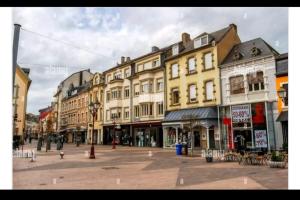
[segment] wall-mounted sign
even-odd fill
[[[256,147],[261,148],[267,148],[267,139],[266,130],[255,130],[255,137]]]
[[[245,123],[250,122],[250,105],[246,104],[248,105],[236,105],[231,107],[232,121],[234,123]]]

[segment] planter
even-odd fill
[[[213,162],[213,157],[206,157],[206,161],[209,162]]]
[[[286,166],[286,162],[282,161],[269,161],[269,164],[270,168],[285,168]]]

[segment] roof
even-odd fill
[[[283,53],[285,54],[282,54],[276,57],[276,76],[288,75],[288,53]]]
[[[249,60],[255,58],[261,58],[266,56],[279,55],[279,53],[274,49],[266,42],[261,38],[257,38],[244,42],[240,43],[234,46],[223,62],[222,65],[239,62]],[[254,57],[252,54],[252,50],[255,46],[258,50],[259,48],[259,53]],[[235,56],[237,53],[240,57],[236,60]]]
[[[163,120],[164,122],[179,121],[188,120],[189,116],[193,116],[196,119],[216,119],[218,118],[217,109],[215,106],[213,107],[194,108],[190,109],[184,109],[173,111],[171,111],[167,113],[165,119]]]
[[[169,60],[177,57],[181,55],[191,51],[195,49],[199,49],[207,47],[206,45],[201,47],[195,48],[194,47],[194,41],[200,37],[205,36],[203,35],[208,35],[208,44],[209,44],[213,41],[215,41],[217,43],[223,39],[223,38],[230,29],[234,26],[235,26],[234,24],[230,24],[228,27],[218,30],[214,32],[208,33],[204,32],[199,35],[193,39],[188,42],[185,47],[182,44],[182,41],[175,43],[172,45],[178,44],[183,46],[180,48],[180,52],[176,55],[168,57],[166,60]]]
[[[30,71],[30,69],[28,68],[20,68],[24,71],[23,72],[27,74],[27,77],[29,75]]]
[[[91,84],[91,82],[86,82],[85,84],[75,87],[70,91],[72,92],[76,90],[78,91],[74,94],[69,96],[68,95],[63,98],[62,100],[65,100],[73,97],[78,95],[79,94],[84,93],[82,92],[88,91],[89,88]]]
[[[282,111],[276,120],[277,121],[288,121],[288,111]]]

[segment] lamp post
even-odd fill
[[[284,103],[285,105],[288,97],[287,96],[287,92],[285,88],[281,87],[280,88],[277,92],[279,97],[281,98]]]
[[[98,100],[97,98],[95,103],[91,102],[89,105],[89,110],[91,114],[92,112],[92,119],[93,117],[92,122],[92,144],[89,158],[91,159],[95,159],[94,144],[94,136],[93,138],[94,130],[94,119],[100,104]]]

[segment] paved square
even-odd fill
[[[37,153],[37,158],[35,162],[30,162],[30,158],[13,158],[13,188],[18,189],[288,189],[288,169],[276,169],[265,166],[242,166],[235,162],[220,162],[206,163],[205,159],[198,156],[193,157],[179,156],[175,156],[175,150],[167,150],[159,148],[145,148],[117,146],[115,150],[111,149],[111,146],[95,146],[96,159],[89,159],[85,152],[90,150],[90,145],[81,145],[77,147],[73,144],[65,144],[63,152],[65,153],[64,159],[60,159],[59,152],[55,150],[55,145],[52,146],[52,150],[49,152],[42,151]],[[25,145],[23,149],[30,149],[35,146]]]

